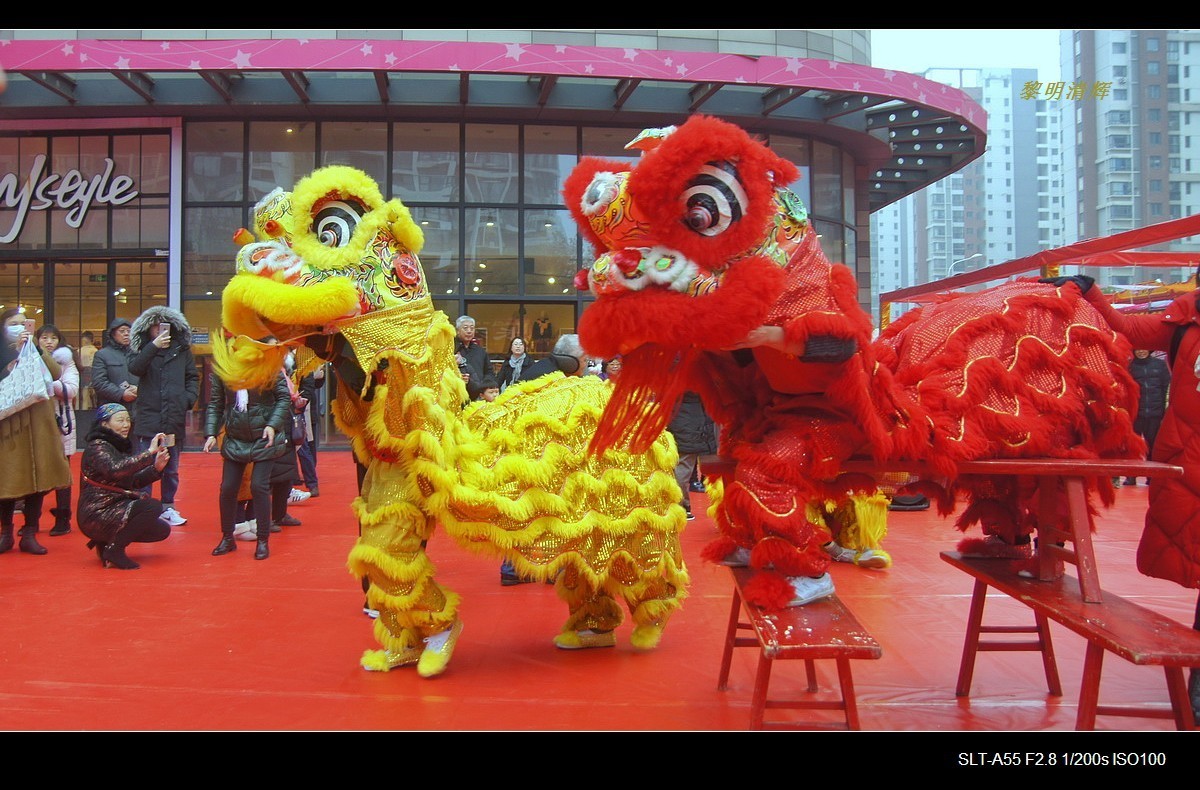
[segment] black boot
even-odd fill
[[[38,542],[36,537],[38,530],[37,526],[26,525],[20,532],[19,548],[21,552],[28,553],[35,555],[43,555],[47,554],[47,549]]]
[[[265,537],[258,537],[255,550],[254,559],[259,560],[266,560],[269,556],[268,539]]]
[[[222,540],[212,551],[212,556],[220,556],[231,552],[237,550],[236,542],[232,534],[223,534]]]
[[[140,565],[125,555],[124,547],[113,543],[104,547],[101,553],[101,558],[106,567],[114,567],[121,570],[138,569]]]
[[[0,525],[0,553],[4,553],[12,549],[14,542],[14,525],[11,523]]]
[[[105,544],[96,540],[89,540],[86,546],[87,549],[96,551],[98,557],[101,563],[102,567],[106,567],[106,563],[104,556]]]
[[[50,537],[55,537],[67,534],[71,532],[71,508],[66,508],[57,507],[50,510],[55,518],[55,523],[48,533]]]

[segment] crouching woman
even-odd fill
[[[96,550],[104,566],[126,570],[141,567],[126,555],[125,548],[133,542],[145,543],[162,541],[169,536],[171,527],[159,518],[164,510],[161,502],[138,491],[161,478],[170,457],[163,433],[153,437],[147,451],[134,454],[130,437],[132,421],[126,407],[117,403],[107,403],[97,410],[93,427],[88,434],[81,464],[81,488],[77,511],[77,520],[81,530],[89,539],[88,547]]]

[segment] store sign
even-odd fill
[[[67,210],[65,221],[70,228],[78,229],[83,223],[92,205],[123,205],[138,196],[132,177],[121,175],[113,177],[114,161],[106,157],[104,173],[87,178],[77,170],[72,169],[63,174],[44,172],[47,157],[40,153],[34,159],[27,179],[21,184],[16,173],[9,173],[0,178],[0,201],[8,208],[17,209],[13,224],[0,235],[0,243],[10,243],[19,236],[30,212],[44,210],[52,206]]]

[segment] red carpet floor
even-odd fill
[[[699,550],[715,533],[704,514],[689,524],[683,538],[693,586],[656,652],[641,653],[628,646],[629,623],[622,625],[616,649],[561,652],[550,643],[567,614],[550,585],[499,586],[498,561],[466,552],[441,535],[428,546],[442,582],[462,593],[465,630],[447,673],[424,681],[410,668],[380,674],[359,668],[361,651],[375,647],[359,584],[346,570],[345,559],[357,532],[348,506],[355,492],[354,465],[345,451],[320,454],[322,496],[290,509],[304,523],[272,537],[270,560],[254,562],[251,542],[226,557],[209,555],[219,536],[216,500],[219,458],[185,453],[178,507],[190,520],[163,543],[131,547],[140,571],[103,570],[77,529],[65,537],[41,537],[49,555],[38,557],[12,551],[0,557],[0,731],[361,731],[739,731],[747,729],[756,650],[736,650],[729,690],[715,690],[731,590],[727,570],[702,563]],[[853,664],[864,730],[928,732],[1066,731],[1074,727],[1084,640],[1053,626],[1064,697],[1048,697],[1037,654],[989,653],[979,656],[970,699],[953,695],[972,581],[939,560],[937,552],[953,548],[959,536],[948,521],[928,512],[892,513],[886,545],[895,567],[877,572],[838,563],[833,570],[839,595],[883,646],[883,659]],[[1137,573],[1133,561],[1148,489],[1121,488],[1117,504],[1099,522],[1096,546],[1104,587],[1189,624],[1195,611],[1196,593]],[[1138,666],[1106,656],[1101,698],[1103,704],[1169,704],[1161,669]],[[1168,731],[1169,720],[1100,718],[1100,729]],[[802,663],[777,667],[771,691],[803,687]],[[988,609],[994,619],[1011,609],[1014,624],[1029,623],[1028,609],[997,597]],[[818,664],[823,687],[837,682],[833,667]]]

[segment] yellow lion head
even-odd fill
[[[376,183],[362,171],[344,166],[329,166],[317,170],[297,183],[291,193],[278,188],[259,201],[254,210],[254,234],[241,230],[233,239],[242,245],[236,257],[236,271],[222,293],[222,331],[214,342],[214,361],[221,377],[233,386],[262,387],[272,381],[289,346],[299,345],[312,336],[339,332],[339,324],[376,312],[409,305],[430,309],[432,303],[418,255],[425,238],[400,200],[385,201]]]

